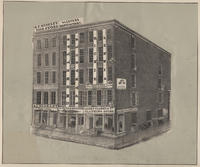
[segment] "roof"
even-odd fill
[[[83,28],[93,27],[107,25],[111,24],[119,26],[121,28],[129,33],[130,33],[147,42],[155,47],[168,54],[169,55],[171,55],[171,53],[162,48],[153,42],[143,36],[135,31],[131,29],[122,23],[115,19],[111,19],[113,20],[109,20],[96,22],[84,24],[78,24],[72,25],[68,27],[58,28],[50,30],[45,30],[41,32],[35,32],[34,31],[33,36],[42,35],[53,33],[57,32],[61,32],[65,30],[68,31],[66,30],[71,30]]]

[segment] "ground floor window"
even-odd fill
[[[66,126],[66,114],[60,114],[60,126],[61,128],[65,128]]]
[[[84,117],[83,116],[79,116],[78,121],[78,125],[83,125],[84,123]]]
[[[118,132],[123,132],[124,127],[123,126],[124,119],[123,121],[124,116],[125,115],[121,114],[119,115],[118,116]]]
[[[105,129],[112,130],[113,124],[113,116],[111,115],[106,115],[105,118]]]
[[[41,123],[41,111],[38,110],[34,112],[34,124],[37,124]]]
[[[131,120],[132,124],[138,123],[137,122],[137,113],[131,113]]]
[[[146,121],[148,121],[152,120],[152,111],[146,111]]]
[[[75,115],[71,115],[70,117],[69,115],[69,122],[68,126],[72,128],[75,128],[76,122],[76,116]]]
[[[102,116],[100,115],[95,116],[96,118],[96,126],[99,127],[97,126],[102,126]]]
[[[158,117],[162,117],[163,115],[163,110],[161,109],[159,109],[157,115],[158,113]]]

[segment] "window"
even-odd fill
[[[41,54],[38,54],[37,57],[37,66],[41,66]]]
[[[98,41],[102,41],[103,36],[102,31],[103,30],[98,30]]]
[[[157,117],[163,117],[163,110],[161,109],[159,109],[157,115]]]
[[[84,49],[80,49],[80,63],[84,63]]]
[[[135,48],[135,39],[132,35],[131,40],[131,47],[134,48]]]
[[[103,47],[99,47],[98,49],[99,53],[98,51],[99,55],[99,61],[103,61]]]
[[[62,105],[66,105],[66,91],[63,91],[62,94]]]
[[[137,123],[137,113],[131,113],[131,121],[133,124]]]
[[[48,39],[46,37],[45,42],[45,48],[48,48],[49,43],[48,45]]]
[[[93,69],[91,69],[93,68],[89,69],[89,83],[92,84],[93,82]]]
[[[66,51],[63,51],[63,65],[66,65]]]
[[[67,40],[67,38],[65,34],[63,37],[63,45],[66,46]]]
[[[89,48],[89,62],[93,62],[93,48]]]
[[[37,40],[37,49],[41,49],[41,40]]]
[[[162,87],[162,81],[160,77],[158,80],[158,88],[161,89]]]
[[[97,105],[101,105],[101,98],[102,100],[101,95],[101,90],[98,90],[97,93]]]
[[[84,43],[85,35],[83,32],[81,33],[80,34],[80,43]]]
[[[82,116],[78,117],[78,123],[79,125],[83,125],[84,123],[84,118],[85,117]]]
[[[112,90],[107,90],[107,104],[113,103],[112,102]]]
[[[92,105],[92,91],[88,91],[88,105]]]
[[[133,54],[131,56],[131,68],[134,69],[136,68],[136,56],[137,55]]]
[[[45,72],[45,84],[48,84],[49,76],[49,72]]]
[[[75,85],[75,70],[71,70],[71,85]]]
[[[107,46],[108,59],[109,61],[112,57],[112,46]]]
[[[152,112],[150,111],[146,111],[146,121],[148,121],[152,120]]]
[[[79,105],[82,106],[83,104],[83,91],[79,91]]]
[[[107,39],[110,40],[111,38],[111,29],[108,29],[107,32]]]
[[[75,64],[75,50],[72,50],[71,53],[71,64]]]
[[[53,38],[52,41],[52,46],[55,47],[56,47],[56,38]]]
[[[49,64],[49,55],[47,54],[45,54],[45,66],[48,66]]]
[[[161,75],[162,75],[162,64],[160,64],[158,68],[160,68],[158,70],[158,74]]]
[[[137,93],[133,92],[132,95],[132,106],[134,106],[138,104],[138,97]]]
[[[56,104],[56,92],[51,92],[51,104]]]
[[[44,92],[44,104],[48,104],[48,92]]]
[[[56,64],[56,52],[53,52],[52,57],[52,65],[55,66]]]
[[[70,91],[70,105],[73,106],[75,105],[75,91]]]
[[[41,72],[37,72],[37,84],[40,84],[41,82]]]
[[[66,85],[66,71],[63,71],[63,85]]]
[[[72,34],[71,37],[71,45],[75,45],[75,34]]]
[[[132,74],[132,87],[135,88],[136,86],[136,75],[134,74]]]
[[[56,71],[53,71],[52,74],[52,83],[56,83]]]
[[[103,68],[98,68],[98,81],[99,83],[103,83]]]
[[[36,102],[37,104],[41,104],[41,92],[39,92],[41,91],[37,92],[36,98]]]
[[[108,67],[108,81],[112,81],[112,67]]]
[[[93,42],[93,31],[90,31],[89,34],[89,42]]]
[[[162,92],[159,92],[158,95],[158,101],[159,103],[163,103],[164,99],[164,97],[162,96],[164,96]]]
[[[85,70],[81,69],[79,71],[79,83],[82,84],[84,83],[84,71]]]

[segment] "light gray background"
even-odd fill
[[[3,134],[3,162],[6,163],[119,163],[148,164],[192,164],[196,163],[197,111],[197,4],[177,4],[155,3],[69,3],[56,3],[50,2],[46,3],[38,2],[4,2],[4,83]],[[115,18],[134,30],[156,43],[165,49],[172,53],[172,86],[171,109],[172,126],[171,131],[147,141],[121,150],[112,150],[73,143],[60,141],[33,136],[29,133],[31,118],[32,86],[32,27],[35,25],[65,19],[74,18],[76,17],[84,17],[86,23],[111,19]]]

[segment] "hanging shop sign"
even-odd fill
[[[126,88],[126,79],[121,78],[117,78],[117,89],[121,90],[125,90]]]

